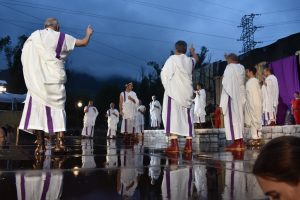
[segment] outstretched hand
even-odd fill
[[[92,27],[90,26],[92,25],[88,25],[88,27],[86,29],[86,35],[92,36],[90,35],[92,35],[94,31]]]

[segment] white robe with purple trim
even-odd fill
[[[83,123],[84,125],[82,131],[82,136],[93,137],[94,133],[94,128],[96,119],[99,113],[98,112],[97,108],[93,106],[87,107],[87,105],[84,109],[84,110],[88,109],[89,110],[85,113]]]
[[[64,110],[66,97],[65,87],[66,77],[64,66],[65,60],[70,52],[74,49],[76,40],[75,38],[69,35],[58,32],[51,29],[46,29],[42,30],[38,30],[32,33],[23,46],[21,59],[23,67],[23,72],[24,78],[28,92],[20,124],[19,129],[31,132],[31,130],[41,130],[50,133],[66,131],[66,115]]]
[[[245,84],[244,86],[245,78],[245,69],[243,65],[239,64],[232,64],[227,65],[223,76],[222,85],[223,87],[221,95],[220,106],[224,115],[224,121],[226,136],[226,140],[235,140],[243,138],[244,124],[244,107],[246,100],[245,93]]]
[[[184,136],[188,136],[193,137],[194,133],[193,120],[193,114],[191,110],[191,106],[193,101],[193,92],[192,73],[195,63],[195,58],[187,57],[184,53],[180,55],[173,55],[168,58],[161,72],[161,79],[165,90],[163,104],[162,115],[165,131],[167,135],[174,134]]]
[[[135,92],[133,91],[127,92],[125,91],[120,94],[122,96],[123,100],[123,113],[122,120],[121,133],[127,133],[131,134],[135,132],[135,120],[138,104],[139,106],[139,101]],[[128,99],[129,96],[135,100],[135,102],[132,102],[134,101]]]
[[[272,121],[276,122],[277,109],[278,105],[279,97],[279,89],[278,82],[277,78],[273,75],[269,75],[265,80],[265,85],[264,83],[265,89],[265,99],[264,114],[265,120],[268,126]]]
[[[257,139],[261,138],[262,123],[261,119],[262,115],[262,93],[260,85],[258,79],[254,78],[251,78],[247,81],[246,86],[246,94],[245,115],[245,124],[250,127],[250,133],[252,137],[252,139]]]
[[[116,137],[117,126],[119,121],[119,113],[117,109],[109,109],[106,114],[108,119],[107,120],[108,126],[107,137]]]

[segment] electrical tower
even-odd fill
[[[239,40],[237,41],[243,41],[243,48],[241,52],[241,53],[245,53],[249,51],[254,49],[257,43],[263,43],[254,41],[254,34],[257,29],[262,28],[264,27],[260,26],[254,26],[253,23],[255,16],[259,16],[261,14],[253,14],[253,13],[249,15],[245,15],[242,17],[240,26],[237,27],[242,28],[242,32]]]

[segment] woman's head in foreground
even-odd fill
[[[279,137],[272,140],[264,146],[256,161],[254,165],[253,172],[257,179],[264,193],[272,199],[282,199],[280,200],[289,199],[300,199],[300,138],[292,136],[282,136],[284,137]]]

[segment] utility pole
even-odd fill
[[[243,16],[241,20],[241,24],[237,27],[242,28],[242,32],[240,37],[241,38],[237,40],[243,42],[243,47],[241,53],[245,53],[254,49],[257,43],[263,43],[261,42],[256,42],[254,39],[254,34],[258,28],[263,28],[263,26],[254,26],[253,23],[255,16],[259,16],[261,14],[255,14],[251,13],[253,14],[245,15]]]

